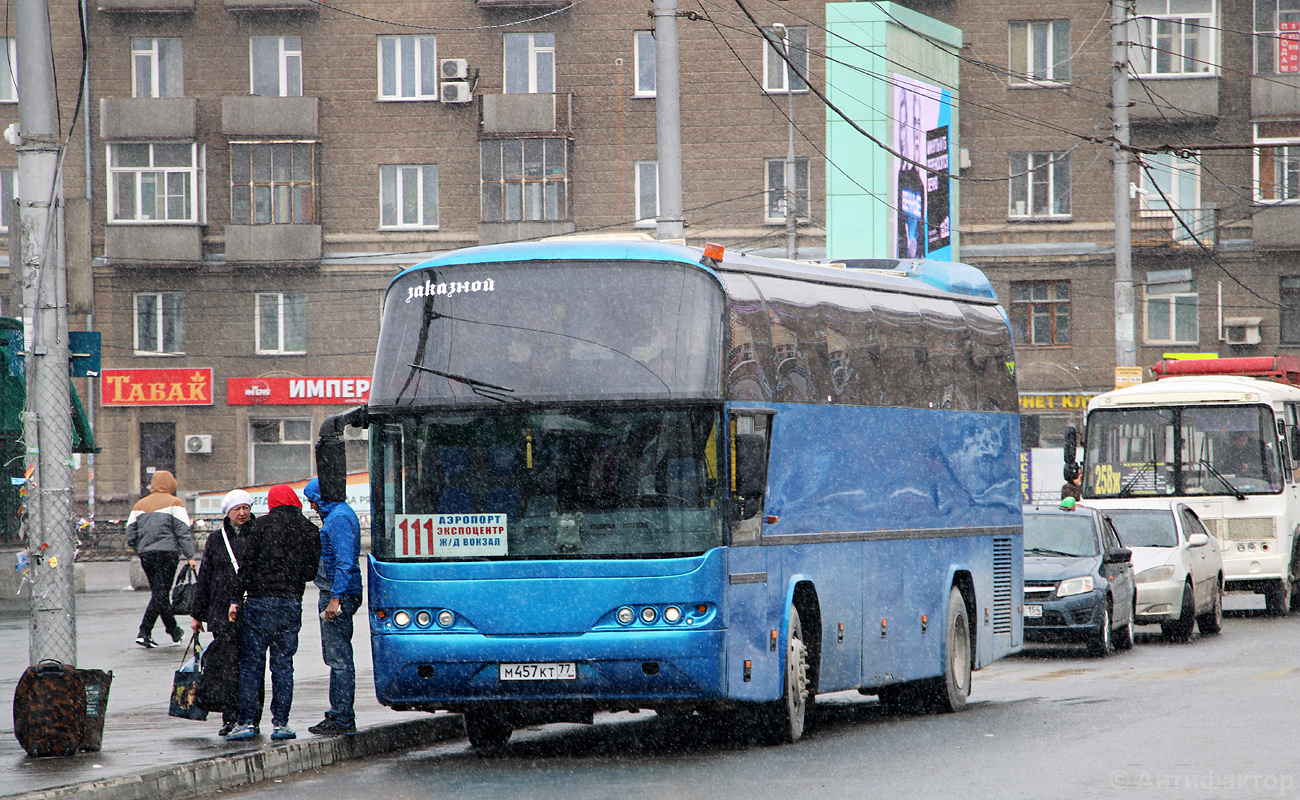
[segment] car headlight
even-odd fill
[[[1169,581],[1174,577],[1175,569],[1172,565],[1164,565],[1141,571],[1136,577],[1136,583],[1153,583]]]
[[[1082,577],[1074,578],[1063,581],[1058,585],[1057,592],[1057,597],[1064,597],[1081,594],[1092,591],[1094,587],[1092,576],[1084,576]]]

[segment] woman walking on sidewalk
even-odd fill
[[[180,556],[184,555],[192,569],[198,568],[190,522],[184,503],[174,495],[179,484],[170,471],[156,470],[151,478],[150,493],[135,504],[126,524],[127,543],[139,557],[150,586],[151,598],[143,616],[135,642],[142,647],[151,648],[157,646],[152,637],[153,626],[160,617],[167,632],[176,644],[183,638],[183,632],[174,617],[170,599],[170,593]]]

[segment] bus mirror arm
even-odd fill
[[[343,429],[349,426],[368,427],[367,406],[360,406],[347,412],[329,417],[322,423],[315,451],[316,466],[322,502],[345,502],[346,496],[346,447],[343,437]]]

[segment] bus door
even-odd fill
[[[737,699],[771,699],[779,689],[779,654],[771,649],[770,631],[779,625],[779,616],[772,596],[781,590],[780,560],[773,548],[762,546],[771,422],[773,411],[756,409],[730,409],[727,424],[729,534],[727,603],[728,647],[728,696]]]

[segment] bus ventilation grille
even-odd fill
[[[1012,609],[1013,593],[1012,589],[1013,569],[1013,544],[1010,538],[995,537],[993,541],[993,634],[1010,634],[1012,630]]]

